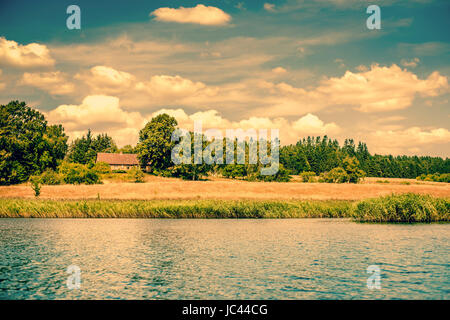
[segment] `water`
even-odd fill
[[[123,219],[0,219],[0,299],[448,299],[450,286],[449,271],[449,244],[450,228],[449,224],[415,225],[359,224],[344,220],[312,219],[276,220],[151,220]],[[78,265],[81,270],[81,289],[68,290],[66,283],[68,276],[66,272],[69,265]],[[378,265],[381,270],[381,289],[368,290],[367,285],[367,269],[368,265]]]

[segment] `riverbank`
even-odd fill
[[[412,194],[404,194],[359,201],[342,200],[259,201],[253,200],[153,200],[149,201],[139,200],[76,200],[14,199],[0,199],[0,218],[176,218],[200,218],[204,219],[213,218],[351,218],[357,221],[366,222],[450,222],[450,199]]]

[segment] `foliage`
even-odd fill
[[[31,185],[32,190],[34,191],[35,197],[39,197],[41,188],[38,178],[32,177],[34,178],[30,179]]]
[[[59,185],[63,183],[64,179],[63,175],[59,173],[52,169],[46,169],[38,178],[40,183],[44,185]]]
[[[212,169],[212,165],[207,165],[204,161],[200,164],[195,164],[194,161],[196,153],[203,160],[202,150],[207,144],[206,139],[203,135],[197,135],[196,138],[202,141],[202,149],[197,151],[195,150],[194,145],[194,138],[195,136],[193,132],[190,132],[191,142],[191,148],[190,163],[188,164],[183,163],[181,164],[171,166],[165,173],[170,173],[170,176],[176,177],[180,177],[185,180],[200,180],[207,176]],[[182,152],[179,154],[182,155]]]
[[[100,176],[94,170],[90,169],[85,165],[76,163],[63,162],[59,168],[59,172],[63,175],[63,179],[65,183],[70,184],[97,184],[101,183]]]
[[[122,169],[116,169],[111,171],[113,172],[111,173],[127,173],[127,171]]]
[[[111,137],[106,134],[100,134],[95,137],[94,138],[90,130],[89,129],[85,137],[84,135],[80,138],[78,138],[73,141],[69,148],[67,159],[71,162],[83,164],[91,164],[95,163],[97,153],[105,152],[106,153],[114,153],[118,151],[117,147],[115,143]]]
[[[26,181],[32,175],[38,175],[47,168],[51,168],[55,169],[59,161],[64,158],[67,148],[67,137],[62,126],[48,126],[44,116],[40,112],[29,107],[24,102],[12,101],[6,105],[0,105],[0,185],[6,185],[20,183]]]
[[[330,183],[344,183],[349,182],[349,176],[346,171],[342,168],[338,167],[333,169],[328,172],[321,175],[323,182]]]
[[[422,195],[410,193],[409,194],[393,195],[374,199],[370,199],[361,201],[357,204],[353,214],[353,218],[358,221],[383,222],[402,222],[406,223],[421,222],[450,221],[450,200],[443,198],[435,198],[428,195]]]
[[[109,164],[105,162],[96,162],[92,167],[91,169],[97,173],[100,174],[105,174],[112,173],[112,172],[111,168]]]
[[[300,176],[303,182],[314,182],[316,176],[315,172],[307,171],[300,173]]]
[[[118,151],[119,153],[128,154],[134,154],[138,151],[136,151],[136,147],[134,147],[130,145],[125,145],[125,146],[119,149]]]
[[[353,183],[358,183],[360,179],[365,177],[365,172],[359,168],[360,163],[356,157],[351,157],[347,156],[343,161],[344,167],[348,176],[348,182]]]
[[[426,181],[443,182],[450,183],[450,173],[444,173],[442,174],[436,173],[434,174],[427,174],[429,175],[423,174],[421,175],[416,178],[418,180]]]
[[[149,166],[153,172],[166,169],[171,166],[171,151],[174,145],[174,144],[171,140],[172,133],[177,125],[175,118],[165,114],[161,114],[151,119],[139,133],[139,141],[136,148],[141,167],[145,167]]]
[[[253,169],[253,175],[252,173],[247,176],[247,180],[256,180],[268,182],[289,182],[291,179],[291,177],[288,170],[286,170],[282,164],[279,164],[279,168],[277,172],[275,174],[271,175],[262,175],[261,172],[261,167],[259,166],[254,166]]]
[[[128,171],[128,175],[132,181],[133,181],[136,183],[143,183],[144,181],[144,172],[138,167],[133,167]]]
[[[416,178],[422,174],[443,173],[450,173],[450,158],[444,158],[424,156],[420,157],[416,156],[410,156],[374,155],[370,154],[365,143],[360,142],[356,145],[352,139],[346,139],[343,146],[340,146],[337,140],[330,139],[326,136],[322,137],[308,137],[298,141],[295,145],[291,145],[283,146],[280,150],[280,162],[289,170],[291,174],[299,174],[305,171],[313,171],[319,175],[324,172],[328,172],[334,168],[339,167],[346,169],[344,162],[345,157],[356,157],[359,162],[359,169],[365,172],[367,176],[374,177],[379,177]]]

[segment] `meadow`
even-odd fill
[[[408,193],[427,194],[436,197],[450,197],[450,184],[446,183],[417,181],[413,179],[367,178],[361,183],[356,184],[308,183],[301,183],[298,177],[294,177],[292,182],[251,182],[233,179],[225,179],[212,177],[207,181],[187,181],[174,178],[166,178],[145,174],[145,183],[134,183],[126,180],[126,174],[116,174],[102,179],[104,184],[88,185],[68,185],[42,186],[40,199],[80,199],[163,200],[215,199],[222,200],[356,200],[385,196],[393,193],[398,194]],[[0,198],[23,198],[34,199],[34,193],[28,182],[20,185],[0,186]]]

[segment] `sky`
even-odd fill
[[[120,146],[137,143],[139,130],[154,116],[164,112],[176,117],[179,127],[192,130],[194,120],[202,120],[204,129],[279,129],[282,145],[291,144],[306,136],[329,136],[342,142],[346,137],[366,142],[371,153],[401,155],[425,155],[450,157],[450,64],[450,1],[438,0],[363,1],[351,0],[272,0],[162,1],[103,1],[0,0],[0,105],[17,99],[44,113],[50,124],[62,124],[71,139],[81,136],[90,129],[95,133],[108,132]],[[68,5],[78,5],[81,13],[81,29],[68,29],[66,22],[70,15],[66,13]],[[369,29],[365,23],[371,14],[366,12],[368,5],[378,5],[381,13],[381,29]]]

